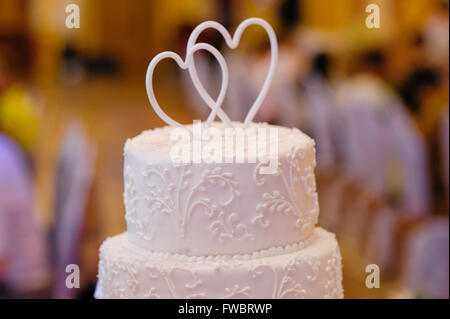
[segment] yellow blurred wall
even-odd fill
[[[115,56],[123,65],[125,71],[130,73],[141,72],[152,56],[163,50],[174,50],[174,42],[177,37],[177,28],[183,24],[195,25],[203,21],[219,19],[216,1],[204,0],[176,0],[154,1],[137,0],[123,1],[90,0],[0,0],[0,31],[24,28],[29,25],[38,45],[38,75],[55,74],[57,67],[58,55],[66,42],[70,41],[76,44],[78,48],[89,54],[109,53]],[[432,8],[438,1],[434,0],[350,0],[312,1],[303,0],[300,9],[305,27],[322,30],[337,30],[349,33],[356,43],[371,46],[372,42],[389,40],[398,35],[405,36],[422,26]],[[277,28],[278,24],[277,10],[280,0],[266,1],[246,0],[248,1],[230,1],[232,9],[234,27],[245,18],[253,16],[265,18]],[[380,30],[366,29],[364,22],[366,17],[365,8],[368,3],[375,3],[380,6],[381,26]],[[81,29],[66,29],[65,24],[65,7],[70,3],[78,4],[81,12]],[[254,33],[258,36],[247,36],[252,41],[259,41],[264,33]]]

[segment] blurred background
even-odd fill
[[[196,25],[206,20],[216,20],[232,31],[245,17],[261,17],[270,22],[277,33],[280,49],[278,68],[268,96],[254,120],[299,128],[314,138],[317,144],[317,183],[321,210],[319,224],[337,233],[343,256],[345,297],[350,298],[449,298],[449,116],[449,0],[336,0],[332,1],[284,0],[225,1],[221,0],[110,1],[102,0],[0,0],[0,298],[92,298],[96,280],[99,245],[107,237],[125,230],[123,199],[123,146],[126,139],[137,135],[144,130],[164,125],[151,108],[145,92],[144,78],[151,57],[168,49],[183,55],[189,34]],[[205,32],[200,39],[221,49],[228,63],[231,79],[224,108],[233,120],[243,120],[265,77],[269,62],[268,39],[260,27],[251,27],[244,33],[239,49],[230,51],[216,32]],[[189,77],[170,62],[162,62],[155,72],[156,93],[165,110],[178,121],[188,123],[197,118],[206,118],[208,109],[194,90]],[[211,56],[198,54],[196,58],[200,76],[211,94],[218,93],[220,72]],[[81,289],[65,289],[66,264],[80,265]],[[368,289],[365,284],[367,264],[380,266],[381,288]],[[371,2],[380,7],[380,28],[367,29],[365,8]],[[76,3],[80,9],[80,28],[66,28],[66,5]]]

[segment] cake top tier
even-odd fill
[[[172,150],[178,144],[170,139],[171,133],[176,128],[168,127],[146,131],[134,138],[127,141],[125,148],[125,202],[128,238],[137,245],[158,252],[178,253],[191,256],[249,254],[259,250],[301,242],[308,239],[313,231],[319,211],[314,172],[315,160],[314,141],[299,130],[265,124],[252,123],[248,129],[258,128],[264,131],[272,132],[276,137],[271,140],[268,132],[262,142],[270,143],[271,150],[268,163],[259,161],[251,156],[252,143],[247,141],[243,161],[239,162],[239,156],[230,157],[221,162],[202,160],[197,163],[176,163],[171,156]],[[221,123],[212,123],[214,128],[225,135],[225,129]],[[184,145],[194,145],[195,141],[187,141]]]

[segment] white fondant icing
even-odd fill
[[[226,254],[238,254],[249,253],[274,246],[282,246],[307,239],[311,234],[317,221],[319,209],[314,176],[315,154],[313,140],[298,130],[278,127],[278,168],[275,174],[261,175],[258,171],[261,163],[207,163],[174,165],[170,157],[170,137],[171,127],[147,131],[127,142],[125,148],[125,188],[124,197],[126,209],[127,230],[130,240],[137,245],[151,250],[191,255]],[[252,124],[256,127],[276,128],[265,124]],[[213,122],[214,127],[225,128],[224,124]],[[235,126],[243,125],[236,122]]]
[[[213,256],[184,256],[165,253],[157,253],[138,247],[128,240],[125,233],[108,239],[104,242],[100,250],[99,281],[99,298],[339,298],[343,297],[342,283],[341,256],[334,235],[320,228],[316,228],[308,245],[291,251],[286,248],[262,251],[255,257],[244,256],[228,258]]]

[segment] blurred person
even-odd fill
[[[442,70],[438,70],[432,67],[426,66],[422,66],[413,69],[400,86],[399,91],[417,126],[427,141],[428,147],[428,155],[432,164],[430,168],[432,192],[434,196],[434,210],[439,211],[443,209],[441,201],[447,198],[445,181],[442,177],[442,172],[440,163],[443,162],[441,142],[442,138],[440,133],[442,122],[442,118],[448,114],[448,79],[443,78]]]
[[[0,50],[0,285],[6,297],[15,296],[34,296],[34,293],[46,287],[47,283],[47,264],[45,239],[35,223],[34,216],[32,164],[29,156],[35,141],[37,125],[36,108],[24,87],[18,84],[18,75],[15,68],[16,62],[12,51]]]
[[[273,80],[266,98],[261,105],[259,112],[255,116],[255,121],[267,122],[288,127],[298,127],[302,117],[301,110],[299,107],[300,98],[298,88],[298,80],[302,71],[302,53],[295,45],[296,32],[301,20],[299,5],[298,1],[284,0],[279,5],[277,11],[280,23],[280,27],[277,35],[279,46],[278,61]],[[252,97],[256,95],[259,91],[267,74],[271,56],[269,42],[265,39],[264,45],[260,46],[255,58],[250,61],[249,78],[249,82],[253,92]]]
[[[253,85],[251,81],[251,74],[250,76],[251,69],[255,70],[254,65],[253,55],[237,53],[230,53],[225,56],[229,69],[229,88],[227,92],[228,93],[225,99],[223,108],[232,121],[239,121],[243,122],[258,93],[260,89]],[[261,113],[262,105],[260,111],[256,114],[255,119],[257,122],[258,113]],[[267,66],[264,65],[266,73]]]
[[[324,52],[319,52],[313,59],[310,73],[302,82],[302,86],[304,93],[304,97],[303,106],[307,109],[307,113],[309,132],[316,141],[317,159],[318,165],[324,168],[329,168],[335,165],[338,159],[334,151],[333,133],[336,119],[336,98],[335,93],[329,83],[331,59],[330,55]]]
[[[300,63],[300,57],[301,53],[297,51],[292,42],[285,42],[280,44],[278,62],[272,82],[266,98],[262,104],[260,110],[255,116],[255,121],[267,122],[288,127],[297,127],[301,118],[299,104],[300,98],[297,86],[301,68]],[[256,93],[251,96],[255,96],[261,88],[264,79],[266,78],[270,61],[270,49],[261,54],[258,58],[253,61],[252,66],[249,73],[251,86]]]
[[[344,146],[340,151],[340,156],[343,160],[345,169],[350,175],[364,183],[373,191],[388,199],[394,206],[413,215],[420,215],[429,211],[431,198],[427,147],[424,139],[404,106],[401,100],[382,78],[384,71],[384,53],[379,49],[363,53],[356,73],[338,86],[338,97],[342,121],[340,129],[344,142]]]
[[[417,125],[428,141],[433,143],[436,135],[441,116],[447,109],[449,98],[448,88],[449,70],[448,64],[449,60],[449,20],[448,1],[441,1],[439,0],[432,3],[433,12],[427,16],[426,21],[423,27],[419,32],[417,39],[413,45],[408,45],[407,50],[399,59],[407,60],[411,55],[416,57],[412,63],[410,63],[409,69],[403,74],[401,79],[398,84],[399,92],[403,99],[405,104],[412,114]],[[418,52],[412,55],[411,52]]]
[[[17,144],[0,131],[0,286],[3,286],[7,297],[28,297],[41,296],[38,294],[48,287],[48,270],[45,238],[38,228],[33,217],[33,187],[31,170],[24,153]]]

